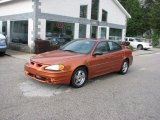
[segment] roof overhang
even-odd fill
[[[0,4],[3,3],[12,1],[14,0],[0,0]]]
[[[113,0],[116,4],[122,11],[127,17],[127,18],[131,18],[131,16],[121,4],[118,0]]]

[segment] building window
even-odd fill
[[[55,45],[59,45],[59,46],[63,45],[68,42],[72,40],[73,39],[74,31],[74,24],[72,23],[56,22],[54,21],[47,21],[46,26],[46,39],[49,40],[51,44]]]
[[[106,23],[107,19],[107,15],[108,13],[104,10],[102,10],[102,21],[105,21]]]
[[[86,38],[86,25],[80,24],[79,27],[79,38]]]
[[[122,39],[122,29],[110,28],[109,39],[112,40],[121,41]]]
[[[11,24],[11,42],[16,43],[28,44],[28,21],[12,21]]]
[[[91,29],[91,38],[97,38],[98,27],[96,26],[92,26]]]
[[[80,18],[87,18],[87,5],[81,5],[80,8]]]
[[[92,0],[92,4],[91,13],[91,19],[96,20],[98,20],[99,6],[99,0]]]
[[[106,39],[106,32],[107,32],[106,28],[102,27],[101,28],[101,39]]]

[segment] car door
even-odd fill
[[[112,67],[110,63],[111,63],[111,56],[108,54],[109,50],[107,42],[100,42],[95,49],[93,53],[93,54],[97,52],[103,53],[100,55],[92,55],[90,60],[89,63],[90,75],[93,77],[105,74],[111,71]]]
[[[124,53],[121,46],[119,44],[112,41],[108,41],[109,51],[109,52],[111,59],[112,70],[115,71],[119,71],[121,67],[123,61],[124,55]]]

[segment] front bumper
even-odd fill
[[[150,46],[144,46],[144,49],[152,49],[154,47]]]
[[[71,76],[72,76],[72,72],[70,71],[51,71],[45,70],[41,68],[38,68],[28,63],[25,66],[25,74],[35,80],[43,83],[54,84],[70,84]]]
[[[0,52],[5,52],[7,48],[7,46],[0,46]]]

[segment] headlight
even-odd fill
[[[64,69],[64,66],[60,64],[58,65],[54,65],[48,66],[44,69],[47,70],[59,71]]]

